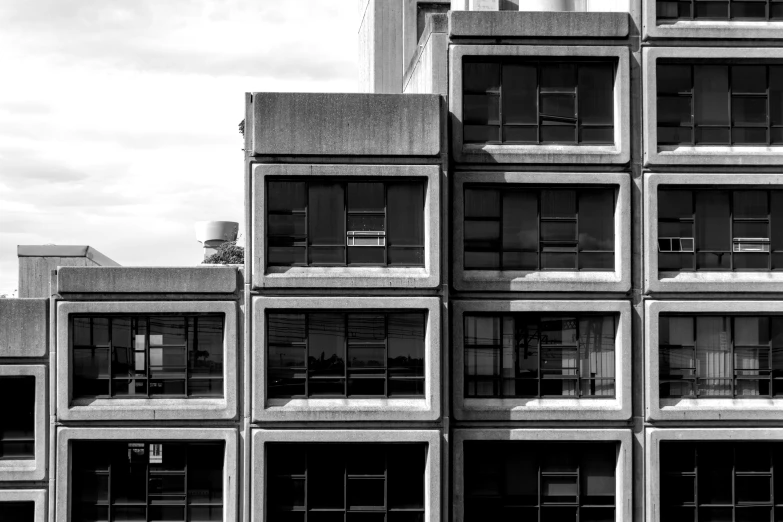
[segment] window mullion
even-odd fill
[[[304,348],[305,352],[304,356],[305,366],[305,397],[310,397],[310,380],[309,357],[309,313],[304,313]]]
[[[505,129],[503,115],[503,97],[504,88],[503,90],[504,77],[503,73],[504,69],[504,62],[501,60],[498,65],[499,82],[498,87],[498,114],[499,136],[501,144],[505,142]]]
[[[696,130],[695,111],[697,100],[697,92],[695,88],[696,79],[695,78],[697,66],[691,65],[691,115],[691,145],[694,146],[696,145]],[[695,17],[695,6],[693,6],[693,11],[692,13]]]
[[[113,366],[112,362],[114,357],[114,355],[113,330],[112,326],[114,318],[109,316],[108,321],[108,337],[109,343],[108,358],[109,368],[108,375],[109,387],[108,391],[109,393],[109,397],[113,397]]]

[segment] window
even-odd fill
[[[689,190],[672,188],[658,191],[658,268],[662,271],[766,271],[783,269],[783,190]]]
[[[708,441],[675,441],[663,440],[660,444],[660,485],[661,521],[722,521],[731,522],[772,520],[775,510],[779,515],[782,509],[783,489],[780,478],[774,471],[783,469],[783,450],[780,443],[761,441]]]
[[[478,441],[469,440],[464,442],[465,522],[533,520],[548,521],[615,521],[615,474],[618,446],[616,442],[514,442]]]
[[[35,376],[15,377],[1,376],[0,381],[0,397],[5,398],[0,413],[2,417],[0,424],[0,460],[11,460],[34,459],[35,455],[34,425],[35,421],[34,415],[36,391],[35,386]]]
[[[616,202],[616,190],[607,188],[517,188],[468,185],[465,190],[464,255],[465,269],[526,270],[614,270],[614,213]]]
[[[664,315],[660,315],[659,335],[660,397],[724,398],[728,397],[759,398],[783,395],[783,316]]]
[[[615,63],[608,61],[565,61],[504,58],[491,60],[486,58],[466,58],[463,64],[463,130],[465,143],[568,144],[614,144],[614,85]]]
[[[169,397],[223,397],[223,383],[224,315],[167,315],[111,315],[72,316],[73,376],[73,397],[122,397],[126,398]]]
[[[2,514],[2,520],[21,522],[34,522],[35,508],[35,503],[31,501],[29,502],[0,502],[0,511]]]
[[[657,68],[657,83],[658,145],[783,145],[783,65],[757,64],[729,65],[712,62],[705,62],[696,64],[678,61],[670,62],[659,60]]]
[[[105,441],[74,441],[72,448],[72,497],[71,520],[87,521],[158,520],[187,522],[194,521],[223,521],[223,479],[224,443]]]
[[[286,312],[268,314],[268,361],[269,382],[267,390],[269,398],[292,397],[390,397],[423,396],[425,380],[424,373],[425,312],[358,313],[350,312]]]
[[[657,20],[665,22],[672,22],[682,20],[726,21],[730,20],[745,21],[783,21],[783,0],[687,0],[683,1],[657,0]]]
[[[311,182],[299,179],[267,181],[267,243],[268,265],[273,266],[424,266],[424,228],[425,182],[416,180],[378,181],[369,179],[363,181],[331,179],[326,178]]]
[[[363,443],[345,444],[331,443],[266,443],[268,490],[266,496],[268,522],[423,522],[425,518],[425,475],[427,445],[422,443],[375,444]]]
[[[515,314],[498,314],[464,315],[465,373],[465,397],[613,397],[615,393],[615,340],[618,316],[614,315],[567,315],[519,313]]]

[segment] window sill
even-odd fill
[[[587,291],[596,292],[627,292],[630,287],[630,279],[619,270],[609,271],[535,271],[463,270],[460,278],[455,271],[455,289],[462,290],[539,291],[556,291],[579,292]]]
[[[116,398],[114,399],[76,399],[72,401],[68,409],[59,411],[59,417],[66,421],[119,420],[226,420],[232,419],[237,415],[229,406],[229,402],[224,398],[207,399],[167,398],[143,399]]]
[[[645,165],[653,164],[660,165],[773,165],[783,164],[783,146],[750,145],[746,146],[693,146],[661,145],[645,151]]]
[[[649,277],[653,274],[649,274],[646,283],[646,291],[651,292],[736,292],[739,285],[744,292],[783,292],[783,273],[779,272],[658,272],[657,278]]]
[[[647,414],[648,420],[660,421],[711,420],[783,420],[783,398],[749,398],[745,399],[739,398],[719,398],[701,399],[679,398],[661,398],[657,408],[651,405],[648,409]]]
[[[267,399],[265,407],[257,415],[259,421],[332,421],[343,416],[351,416],[355,415],[366,421],[429,421],[438,419],[437,411],[433,410],[431,398],[353,398]]]
[[[454,412],[457,419],[462,420],[494,420],[502,418],[512,421],[544,421],[557,420],[580,421],[603,420],[628,420],[631,416],[630,405],[623,406],[622,401],[614,396],[610,398],[592,397],[583,399],[575,398],[465,398],[455,404]]]
[[[459,162],[482,163],[565,163],[584,164],[588,163],[621,164],[627,163],[630,159],[629,153],[616,145],[570,145],[564,144],[542,145],[502,144],[464,144],[460,147],[454,149],[455,160]]]
[[[422,267],[386,267],[359,266],[355,267],[268,267],[263,278],[262,288],[304,288],[323,287],[354,288],[381,287],[386,288],[390,286],[404,288],[428,288],[438,286],[439,282],[438,277],[434,276],[429,269]]]

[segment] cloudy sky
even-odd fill
[[[253,91],[355,92],[357,85],[357,0],[1,0],[0,9],[0,295],[17,289],[16,244],[88,244],[123,265],[197,265],[202,249],[195,240],[193,222],[200,220],[242,221],[243,191],[242,139],[236,127],[244,115],[244,92]]]

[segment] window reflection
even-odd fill
[[[4,398],[0,413],[2,420],[0,424],[0,460],[25,460],[34,458],[35,448],[35,376],[1,376],[0,381],[0,397]]]

